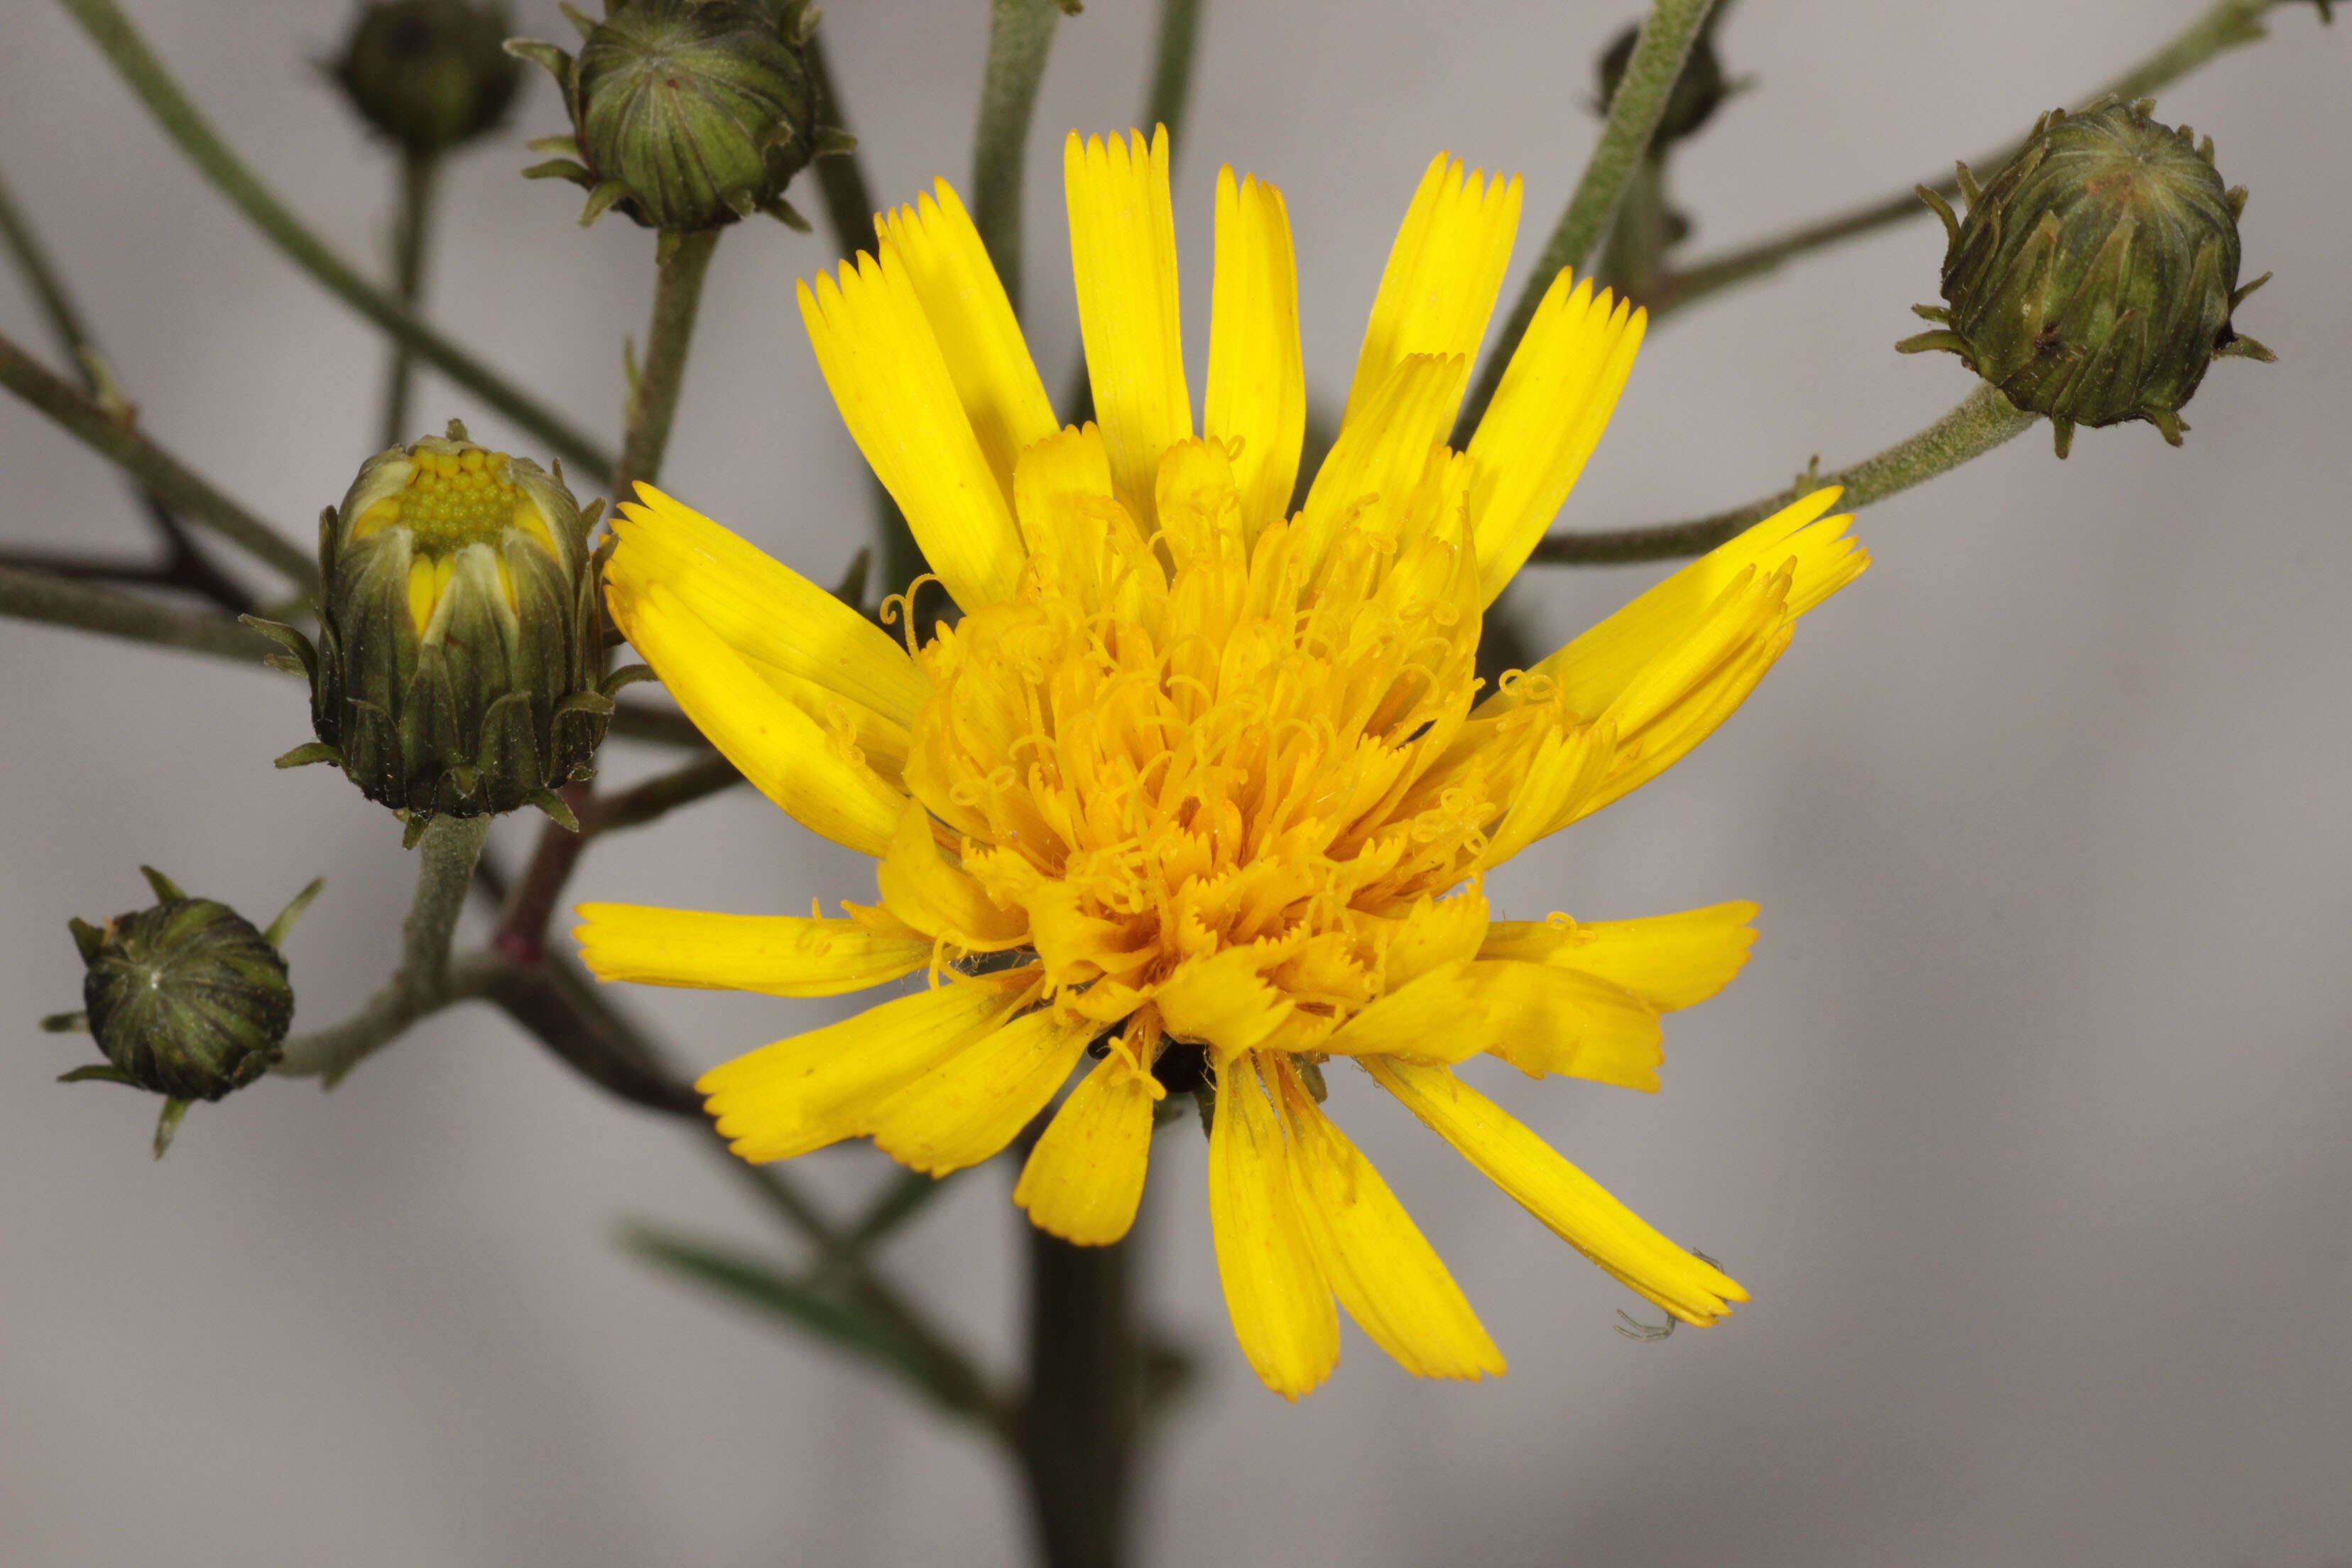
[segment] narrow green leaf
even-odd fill
[[[765,1260],[730,1247],[693,1240],[651,1226],[633,1225],[623,1231],[623,1245],[645,1261],[704,1287],[752,1311],[784,1321],[845,1352],[893,1373],[941,1409],[974,1415],[967,1393],[943,1382],[930,1357],[899,1329],[845,1293],[793,1277]]]

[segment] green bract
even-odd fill
[[[64,1075],[64,1081],[104,1080],[125,1083],[168,1097],[155,1138],[155,1153],[162,1155],[189,1102],[216,1100],[260,1078],[278,1059],[293,1014],[294,997],[278,944],[321,884],[314,882],[264,932],[222,902],[190,896],[152,868],[142,868],[160,902],[95,925],[77,919],[68,922],[86,966],[83,1013],[47,1020],[52,1028],[87,1027],[108,1059],[106,1065],[87,1067]]]
[[[802,0],[607,0],[605,18],[595,24],[565,7],[585,39],[576,58],[551,44],[514,39],[508,48],[545,66],[562,88],[574,134],[534,142],[532,146],[566,154],[526,171],[531,177],[567,177],[590,191],[583,225],[614,205],[643,225],[673,234],[714,228],[761,211],[804,227],[782,197],[790,180],[814,156],[846,144],[846,139],[818,127],[818,97],[805,47],[816,17]]]
[[[533,803],[569,826],[572,818],[554,789],[589,777],[614,703],[606,691],[635,672],[602,681],[603,630],[596,563],[584,544],[590,522],[562,483],[531,463],[475,446],[454,420],[446,438],[429,437],[370,459],[339,508],[321,516],[322,612],[317,646],[281,625],[253,623],[291,650],[311,679],[315,742],[286,754],[279,766],[335,761],[368,796],[405,815],[412,844],[433,815],[495,815]]]
[[[414,153],[441,153],[480,135],[499,122],[520,86],[520,67],[502,47],[509,26],[507,7],[495,0],[376,0],[362,6],[343,52],[328,68],[363,118]]]
[[[2238,288],[2243,188],[2225,188],[2213,164],[2213,142],[2151,120],[2152,100],[2129,104],[2107,101],[2074,115],[2059,110],[2042,117],[2020,154],[1980,189],[1964,164],[1958,173],[1969,212],[1960,219],[1933,190],[1919,192],[1945,222],[1949,239],[1940,290],[1949,308],[1914,308],[1943,327],[1898,343],[1901,351],[1951,350],[2020,409],[2050,416],[2058,455],[2066,456],[2074,427],[2147,419],[2175,446],[2186,426],[2178,416],[2213,360],[2225,354],[2270,360],[2270,351],[2234,331],[2231,312],[2267,276]]]

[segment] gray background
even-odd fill
[[[1514,913],[1645,914],[1742,895],[1766,906],[1758,960],[1725,998],[1672,1022],[1664,1095],[1496,1079],[1519,1112],[1667,1230],[1724,1258],[1757,1295],[1727,1327],[1639,1347],[1608,1331],[1627,1297],[1357,1080],[1334,1100],[1448,1258],[1515,1368],[1479,1388],[1414,1384],[1352,1332],[1334,1383],[1295,1409],[1259,1390],[1232,1344],[1213,1276],[1196,1136],[1162,1137],[1147,1214],[1149,1310],[1199,1354],[1197,1396],[1146,1460],[1148,1563],[1980,1565],[2050,1562],[2305,1568],[2352,1562],[2347,1017],[2347,834],[2352,314],[2344,308],[2346,37],[2286,6],[2275,35],[2166,95],[2248,185],[2247,270],[2280,273],[2242,317],[2283,363],[2217,368],[2175,453],[2144,426],[2084,434],[2063,466],[2041,432],[1864,521],[1876,568],[1818,616],[1738,717],[1669,778],[1520,860],[1489,889]],[[625,1215],[767,1241],[734,1184],[674,1127],[604,1101],[490,1014],[445,1015],[328,1096],[280,1080],[194,1114],[168,1163],[144,1158],[152,1100],[51,1081],[87,1050],[31,1028],[78,992],[64,919],[133,905],[142,859],[259,914],[321,871],[331,887],[290,946],[307,1024],[341,1016],[377,983],[408,881],[394,827],[329,772],[272,773],[305,716],[278,677],[1,623],[0,1563],[16,1565],[1014,1563],[1024,1525],[995,1456],[863,1375],[639,1269],[611,1243]],[[369,335],[202,188],[58,12],[13,0],[0,26],[0,147],[157,434],[299,538],[368,450],[381,362]],[[1177,201],[1195,380],[1205,346],[1211,174],[1226,159],[1282,184],[1298,233],[1310,384],[1336,398],[1396,219],[1433,148],[1528,174],[1516,289],[1591,142],[1589,62],[1633,6],[1212,0]],[[1676,172],[1707,249],[1918,178],[2074,97],[2198,11],[2191,0],[1977,0],[1969,5],[1744,0],[1723,38],[1734,68],[1758,78]],[[1655,333],[1565,521],[1593,528],[1687,515],[1779,485],[1812,453],[1845,462],[1923,424],[1968,389],[1954,362],[1890,353],[1933,288],[1941,236],[1924,221],[1816,258]],[[787,291],[827,247],[760,224],[721,247],[668,476],[677,492],[824,580],[865,533],[863,472],[824,397]],[[457,168],[434,295],[437,314],[596,429],[616,425],[620,342],[644,313],[650,240],[618,219],[580,234],[569,187],[523,184],[514,139]],[[233,141],[350,255],[380,255],[389,169],[300,63],[335,40],[340,4],[142,0],[133,9]],[[836,1],[826,26],[878,193],[966,174],[986,5]],[[582,895],[760,911],[870,892],[870,872],[742,793],[595,851]],[[1060,132],[1126,126],[1141,99],[1152,22],[1137,0],[1097,0],[1063,32],[1045,88],[1031,184],[1033,342],[1058,386],[1076,345],[1058,194]],[[1006,1365],[1019,1316],[1008,1172],[991,1166],[925,1216],[887,1267]],[[140,544],[115,477],[28,412],[0,407],[8,541]],[[825,1004],[648,993],[629,996],[698,1067],[842,1011]],[[1628,569],[1541,576],[1519,595],[1551,640],[1570,635],[1657,574]],[[888,1171],[856,1147],[808,1158],[798,1172],[845,1207]],[[512,432],[437,384],[423,401],[503,443]],[[556,129],[554,94],[534,81],[514,138]],[[39,342],[21,292],[4,287],[0,326]],[[567,37],[551,5],[528,3],[530,30]],[[661,760],[615,746],[614,778]]]

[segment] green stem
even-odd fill
[[[1711,551],[1782,508],[1824,486],[1843,487],[1840,506],[1850,510],[1865,507],[1958,467],[2022,434],[2040,416],[2018,410],[1999,389],[1981,382],[1960,405],[1925,429],[1875,455],[1834,473],[1805,478],[1787,489],[1738,508],[1688,521],[1612,532],[1551,535],[1537,545],[1529,562],[1543,564],[1616,564],[1691,557]]]
[[[437,153],[404,150],[401,157],[398,204],[395,219],[394,285],[395,297],[403,310],[415,311],[420,303],[440,162]],[[388,448],[404,444],[407,439],[415,353],[406,342],[394,342],[383,406],[381,447]]]
[[[1061,12],[1057,0],[992,0],[990,40],[974,149],[972,218],[1017,314],[1021,308],[1023,199],[1026,150],[1039,86]]]
[[[1489,350],[1475,384],[1459,416],[1451,445],[1465,449],[1536,310],[1556,275],[1565,268],[1581,272],[1614,219],[1628,184],[1645,153],[1692,45],[1706,17],[1714,0],[1654,0],[1608,111],[1599,140],[1546,247],[1521,292],[1497,342]]]
[[[1042,1562],[1048,1568],[1115,1568],[1122,1557],[1126,1496],[1141,1402],[1141,1363],[1131,1321],[1129,1272],[1133,1239],[1101,1247],[1078,1247],[1025,1224],[1030,1261],[1030,1385],[1021,1429],[1021,1456],[1029,1489]]]
[[[705,278],[722,229],[712,229],[682,234],[659,268],[645,354],[629,398],[622,454],[614,479],[614,500],[633,500],[635,484],[656,482],[676,414]]]
[[[345,302],[520,426],[542,440],[600,483],[611,478],[614,459],[569,423],[500,376],[485,363],[407,310],[331,250],[272,195],[222,141],[145,42],[115,0],[59,0],[116,67],[131,88],[199,170],[286,256]]]
[[[1185,141],[1181,133],[1189,102],[1192,68],[1197,56],[1201,0],[1162,0],[1155,55],[1155,67],[1141,125],[1147,130],[1163,124],[1170,133],[1171,160],[1181,154]]]
[[[321,1076],[330,1088],[373,1051],[400,1035],[415,1021],[460,999],[484,994],[497,961],[479,955],[454,967],[450,961],[450,944],[489,825],[488,816],[461,818],[442,816],[427,823],[418,844],[419,867],[415,890],[403,927],[403,956],[399,970],[355,1017],[328,1029],[289,1039],[274,1071],[287,1076]]]
[[[1929,211],[1911,188],[1674,272],[1651,308],[1654,321],[1722,289],[1775,270],[1784,262],[1815,249],[1918,216]],[[2151,95],[2221,54],[2266,37],[2260,17],[2282,0],[2220,0],[2159,48],[2082,101],[2087,103],[2110,95],[2126,101]],[[2012,159],[2022,143],[2014,142],[1972,162],[1974,169],[2000,169]],[[1924,183],[1949,201],[1960,193],[1956,178]]]
[[[0,383],[86,444],[123,468],[175,513],[208,527],[308,589],[317,587],[317,566],[309,553],[298,548],[141,434],[131,422],[134,412],[124,406],[110,406],[56,375],[5,337],[0,337]]]
[[[1644,154],[1629,184],[1616,222],[1612,225],[1594,274],[1599,284],[1638,301],[1651,298],[1656,290],[1672,220],[1665,187],[1665,156],[1654,149]]]
[[[226,616],[183,612],[110,589],[8,565],[0,565],[0,616],[77,629],[256,664],[278,651],[277,646]]]
[[[635,484],[657,480],[678,402],[704,280],[721,230],[713,229],[678,235],[659,265],[646,353],[630,392],[621,459],[615,478],[614,502],[632,496]],[[514,891],[493,942],[496,951],[526,968],[543,960],[547,924],[590,836],[548,822],[542,828],[529,866]],[[593,795],[585,784],[563,792],[575,812],[593,809]]]

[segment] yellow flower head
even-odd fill
[[[935,1174],[992,1158],[1045,1110],[1084,1058],[1097,1058],[1036,1139],[1013,1196],[1038,1226],[1080,1245],[1117,1241],[1136,1214],[1155,1116],[1170,1081],[1214,1084],[1209,1193],[1219,1263],[1240,1344],[1267,1385],[1293,1398],[1319,1384],[1339,1356],[1335,1300],[1411,1372],[1474,1379],[1504,1361],[1404,1209],[1323,1110],[1320,1063],[1349,1057],[1553,1230],[1682,1321],[1708,1324],[1746,1296],[1732,1279],[1663,1237],[1451,1070],[1481,1052],[1522,1068],[1654,1089],[1663,1014],[1712,995],[1745,961],[1751,904],[1616,922],[1490,921],[1481,873],[1659,773],[1724,720],[1787,645],[1793,621],[1864,566],[1822,491],[1694,564],[1482,700],[1473,668],[1482,615],[1558,512],[1627,377],[1644,317],[1562,274],[1552,284],[1467,452],[1444,445],[1507,264],[1521,187],[1435,159],[1412,201],[1375,301],[1336,444],[1293,515],[1305,401],[1288,219],[1275,187],[1220,172],[1208,386],[1198,429],[1182,360],[1165,135],[1067,142],[1066,178],[1077,301],[1099,423],[1061,428],[973,225],[947,184],[879,221],[877,250],[798,290],[803,315],[842,415],[964,615],[911,652],[798,574],[655,490],[627,509],[609,575],[615,618],[711,741],[795,818],[878,861],[879,904],[829,920],[583,906],[585,959],[604,978],[817,996],[931,971],[928,986],[716,1068],[699,1085],[739,1154],[769,1162],[858,1135]]]

